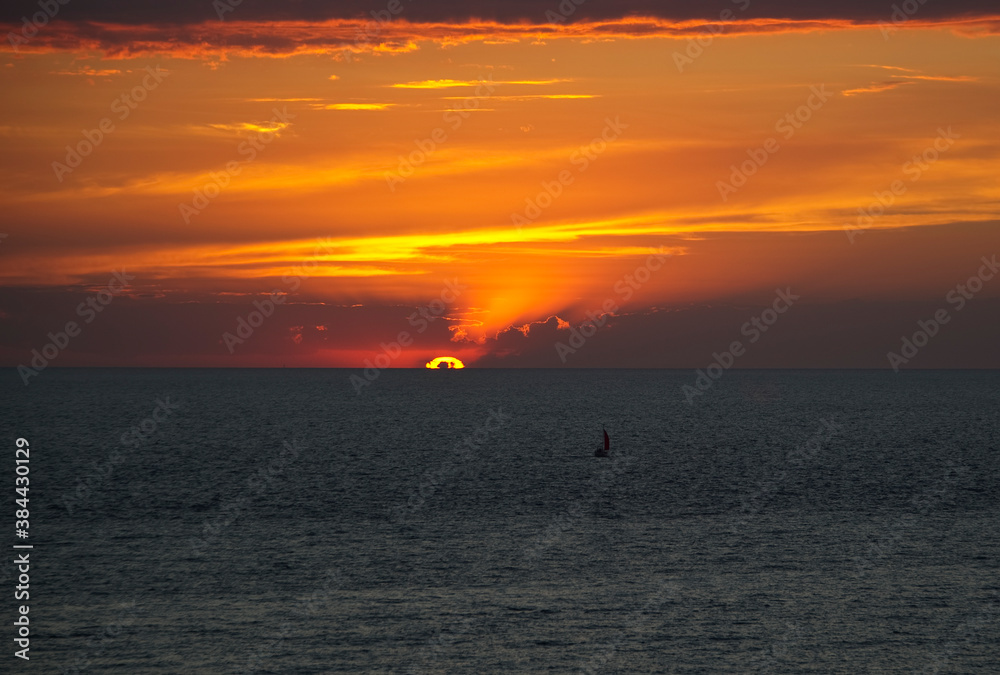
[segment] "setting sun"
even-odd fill
[[[41,366],[349,368],[373,377],[386,368],[442,367],[434,355],[457,355],[445,368],[705,368],[705,355],[731,345],[745,323],[773,302],[776,288],[802,298],[780,329],[763,336],[739,367],[888,367],[906,329],[937,312],[946,293],[974,273],[996,253],[1000,120],[1000,11],[982,0],[895,1],[918,13],[859,3],[722,0],[718,8],[701,3],[447,3],[382,1],[366,10],[351,3],[204,2],[191,4],[61,3],[57,21],[37,12],[39,0],[23,0],[32,12],[8,9],[0,82],[12,94],[0,102],[0,204],[0,359],[31,382]],[[986,285],[945,333],[953,346],[922,351],[914,366],[961,368],[997,365],[996,282]],[[114,302],[105,312],[87,307],[116,271]],[[60,334],[74,317],[88,323],[69,343]]]
[[[437,357],[426,364],[426,368],[431,369],[460,369],[465,368],[464,362],[454,357]]]
[[[99,660],[109,672],[508,672],[730,672],[742,664],[782,672],[1000,672],[1000,601],[991,572],[1000,529],[1000,19],[999,0],[670,0],[251,0],[9,0],[0,11],[0,331],[0,427],[15,469],[13,561],[18,569],[15,657],[62,669]],[[123,628],[117,638],[96,646],[93,636],[112,623]],[[473,369],[460,375],[423,375],[420,370]]]

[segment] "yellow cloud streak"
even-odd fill
[[[428,274],[422,269],[385,267],[386,263],[453,263],[478,249],[488,254],[492,246],[505,245],[510,253],[555,257],[623,258],[650,255],[654,247],[609,245],[606,239],[628,236],[680,237],[705,232],[816,232],[840,230],[850,215],[818,217],[812,214],[822,207],[803,203],[799,213],[795,204],[785,204],[787,211],[772,222],[736,223],[719,213],[717,222],[684,222],[689,216],[672,212],[630,214],[609,218],[533,225],[519,230],[509,226],[465,231],[338,238],[318,242],[314,239],[264,242],[237,246],[179,246],[172,249],[133,249],[127,252],[132,268],[148,279],[209,277],[246,279],[295,275],[322,277],[362,277]],[[51,255],[49,269],[60,268],[64,275],[98,273],[119,263],[123,251],[112,254]],[[47,271],[41,275],[34,261],[14,259],[0,273],[0,278],[43,284],[62,283]],[[899,214],[881,217],[872,227],[879,229],[937,224],[943,219],[941,212],[917,215]],[[970,213],[964,219],[968,221],[990,221],[996,216]],[[849,215],[858,204],[846,203],[830,207]],[[599,237],[593,246],[557,246]],[[668,248],[673,255],[685,255],[685,248],[676,246]]]
[[[573,81],[568,79],[529,80],[498,81],[439,79],[437,80],[430,80],[401,83],[396,83],[388,86],[393,88],[414,89],[438,89],[480,86],[487,83],[495,85],[546,85]]]
[[[489,100],[525,101],[539,99],[587,99],[600,98],[600,95],[584,94],[534,94],[530,95],[503,95],[491,96]],[[445,100],[462,100],[468,97],[453,96],[441,97]]]
[[[315,107],[319,109],[326,110],[357,111],[384,111],[396,106],[398,104],[386,103],[339,103],[335,104],[328,104]]]
[[[365,277],[411,275],[420,275],[428,273],[422,270],[402,270],[373,267],[344,267],[319,265],[314,268],[310,268],[304,276],[328,278],[343,277]],[[271,278],[297,274],[302,261],[297,261],[292,265],[281,267],[260,268],[248,270],[231,270],[225,276],[244,278]]]
[[[845,90],[841,92],[843,96],[855,96],[868,93],[878,93],[895,89],[905,84],[911,84],[908,82],[884,82],[857,88]]]
[[[895,80],[873,83],[867,86],[845,90],[841,93],[845,96],[853,96],[866,93],[877,93],[892,90],[900,86],[920,82],[943,82],[958,83],[977,82],[980,78],[968,76],[946,76],[924,75],[891,75]]]
[[[233,124],[209,124],[208,126],[214,129],[225,131],[229,131],[244,132],[248,131],[258,133],[265,132],[278,133],[290,126],[288,123],[278,122],[254,123],[244,122]]]
[[[346,159],[342,165],[333,167],[296,164],[267,164],[259,161],[245,167],[239,178],[226,188],[226,193],[248,192],[259,193],[267,191],[300,192],[369,180],[385,181],[385,173],[396,168],[392,158],[379,160],[369,157]],[[480,170],[492,170],[562,159],[568,162],[571,155],[580,146],[562,146],[527,152],[501,150],[492,152],[484,151],[471,152],[466,148],[450,147],[439,150],[434,160],[421,167],[420,177],[460,174]],[[85,185],[75,189],[67,187],[55,193],[41,193],[33,195],[11,196],[13,200],[20,201],[104,197],[119,194],[154,194],[189,195],[192,190],[211,181],[211,174],[204,172],[158,174],[132,179],[113,186]],[[623,139],[615,142],[616,151],[626,151],[630,148],[642,151],[649,150],[654,144]]]

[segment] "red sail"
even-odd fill
[[[605,429],[604,431],[604,449],[606,452],[609,451],[610,443],[609,437]]]

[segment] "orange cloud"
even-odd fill
[[[492,96],[491,99],[511,101],[548,100],[567,100],[600,98],[600,95],[592,94],[535,94],[531,95],[516,95]],[[450,98],[459,98],[457,97],[447,97]]]
[[[842,92],[843,96],[853,96],[868,93],[878,93],[895,89],[903,85],[924,81],[935,82],[978,82],[979,78],[968,76],[946,76],[924,75],[892,75],[895,79],[872,84],[864,87],[849,89]],[[881,66],[873,66],[881,68],[896,70],[902,70],[913,73],[920,72],[914,70]]]
[[[968,76],[939,76],[917,75],[910,75],[906,76],[895,76],[904,78],[908,80],[934,81],[947,82],[974,82],[979,80],[979,78]]]
[[[270,132],[279,135],[281,131],[291,126],[287,123],[279,122],[265,122],[261,123],[251,122],[241,122],[243,123],[225,124],[210,124],[207,126],[221,131],[244,132],[253,132],[257,133],[264,132]]]
[[[428,80],[422,81],[392,84],[390,86],[394,88],[417,89],[440,89],[462,87],[477,87],[487,83],[483,80],[464,80],[440,79],[438,80]],[[489,84],[502,85],[546,85],[574,81],[571,79],[549,79],[547,80],[520,80],[498,81],[489,81]]]
[[[70,70],[52,71],[50,74],[54,75],[67,76],[100,77],[106,77],[120,75],[124,72],[119,69],[97,69],[89,67],[82,67],[75,70]]]
[[[432,41],[444,47],[473,42],[488,43],[569,39],[579,40],[688,38],[707,35],[720,36],[877,28],[878,23],[839,19],[798,20],[790,19],[750,19],[739,21],[697,20],[673,20],[645,17],[631,17],[561,24],[509,24],[492,21],[413,23],[398,19],[383,27],[376,40],[363,38],[367,20],[287,21],[208,21],[198,24],[131,25],[95,22],[54,22],[18,50],[23,53],[98,51],[109,57],[122,58],[164,55],[180,58],[213,60],[234,57],[265,57],[282,58],[305,54],[333,55],[342,58],[349,54],[372,53],[401,53],[417,50],[421,41]],[[1000,16],[923,21],[913,18],[898,29],[945,28],[969,36],[1000,33]],[[9,23],[3,32],[19,29]]]
[[[910,84],[909,82],[887,81],[888,82],[875,83],[867,86],[850,89],[842,91],[843,96],[854,96],[869,93],[878,93],[895,89],[905,84]]]

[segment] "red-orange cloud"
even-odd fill
[[[134,25],[93,22],[53,22],[17,48],[20,53],[77,52],[99,52],[108,57],[123,58],[159,55],[196,59],[239,57],[286,57],[305,54],[337,55],[343,59],[359,53],[398,53],[418,50],[420,41],[431,41],[446,47],[471,42],[570,39],[578,40],[680,38],[875,28],[880,22],[842,19],[750,19],[735,21],[703,20],[673,20],[645,17],[629,17],[609,20],[569,23],[534,24],[475,21],[460,23],[411,23],[401,19],[381,24],[374,31],[369,20],[336,19],[321,21],[209,21],[191,25],[159,24]],[[912,19],[894,28],[946,28],[965,35],[1000,34],[1000,15],[957,19],[925,20]],[[6,25],[1,30],[18,32],[19,25]]]

